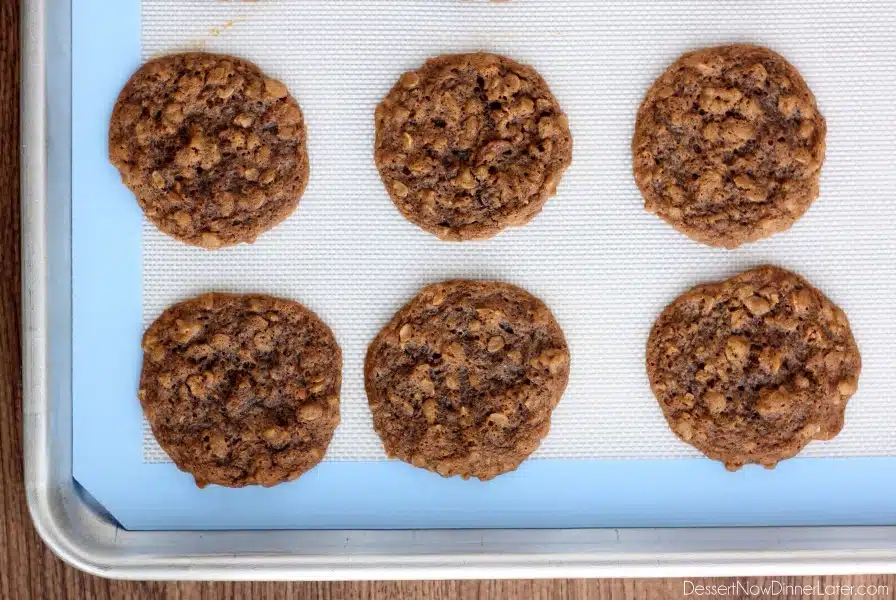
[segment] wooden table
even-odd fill
[[[454,600],[464,598],[603,598],[660,599],[683,597],[685,580],[596,580],[342,583],[159,583],[110,581],[83,574],[60,561],[41,543],[30,522],[23,489],[21,423],[20,282],[18,157],[19,83],[18,0],[0,0],[0,283],[0,452],[2,475],[0,498],[3,519],[0,534],[0,598],[87,598],[94,600],[117,598],[225,599],[242,597],[259,598],[373,598],[387,600],[414,598]],[[778,578],[781,583],[791,585],[889,585],[889,594],[877,597],[896,598],[896,576],[867,576],[862,577]],[[731,585],[733,579],[694,581],[701,584]],[[743,579],[741,583],[770,585],[771,579]]]

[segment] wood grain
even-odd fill
[[[181,583],[109,581],[84,574],[59,561],[42,543],[33,530],[25,503],[22,466],[20,347],[20,299],[18,111],[19,49],[17,0],[0,0],[0,283],[0,437],[2,530],[0,534],[0,598],[58,598],[102,600],[117,598],[146,598],[178,600],[226,600],[246,597],[256,599],[357,599],[398,600],[406,598],[437,600],[512,598],[559,599],[625,599],[650,600],[683,597],[683,580],[601,580],[333,583]],[[889,594],[876,596],[896,599],[896,576],[861,577],[779,578],[786,585],[889,585]],[[742,579],[743,584],[770,585],[771,579]],[[704,580],[695,583],[731,585],[732,579]],[[777,598],[803,597],[789,594]],[[848,597],[841,594],[827,598]]]

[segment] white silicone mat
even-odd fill
[[[208,290],[265,292],[296,299],[313,309],[332,327],[344,352],[342,419],[326,460],[373,460],[385,458],[368,414],[361,370],[367,344],[397,309],[426,283],[456,277],[500,279],[521,285],[548,302],[564,329],[573,355],[570,385],[554,415],[552,432],[535,456],[543,458],[672,458],[698,455],[669,432],[648,386],[643,360],[645,340],[654,318],[667,302],[697,282],[722,278],[759,263],[772,262],[800,272],[848,312],[865,363],[858,391],[848,407],[845,431],[832,442],[810,444],[804,456],[896,456],[896,418],[892,394],[896,360],[896,265],[896,4],[856,1],[670,1],[512,0],[505,2],[446,0],[143,0],[143,57],[196,48],[233,54],[255,61],[264,71],[283,80],[302,106],[309,127],[310,183],[294,216],[250,246],[209,252],[178,243],[143,223],[143,318],[146,326],[169,304]],[[645,212],[631,173],[630,141],[636,109],[647,87],[681,52],[706,45],[740,41],[764,44],[784,54],[805,76],[828,123],[828,150],[818,201],[790,231],[735,251],[711,249],[694,243]],[[574,159],[556,195],[534,221],[488,241],[458,244],[441,242],[402,219],[386,195],[372,161],[373,109],[400,74],[436,54],[474,50],[497,51],[538,68],[567,112],[574,138]],[[149,434],[144,436],[144,461],[165,460]]]

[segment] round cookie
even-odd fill
[[[777,462],[794,456],[813,439],[826,440],[835,437],[843,427],[846,403],[856,390],[862,362],[845,313],[803,279],[792,272],[772,266],[761,266],[722,282],[697,286],[672,302],[657,319],[647,342],[647,370],[651,387],[674,434],[709,457],[723,462],[730,471],[754,462],[771,469]]]
[[[119,169],[123,183],[131,189],[148,219],[165,233],[186,243],[212,249],[254,241],[258,235],[278,224],[294,211],[307,183],[309,170],[305,126],[300,108],[281,82],[267,77],[256,65],[235,57],[203,53],[172,54],[148,62],[133,75],[120,94],[112,114],[109,133],[110,161]]]
[[[563,173],[571,162],[572,142],[567,119],[542,77],[533,68],[494,54],[478,53],[441,56],[427,60],[420,69],[405,73],[376,109],[375,161],[388,192],[404,218],[444,240],[457,241],[492,237],[507,226],[527,224],[542,208],[547,199],[554,194]]]
[[[547,306],[523,289],[505,283],[455,280],[427,286],[395,315],[369,346],[365,364],[365,385],[375,427],[389,455],[448,477],[457,475],[487,480],[514,469],[537,448],[549,431],[551,414],[566,387],[569,374],[569,354],[563,333]]]
[[[143,338],[144,359],[138,395],[146,417],[159,444],[179,468],[192,474],[200,488],[210,483],[234,488],[255,484],[270,486],[297,478],[322,460],[339,419],[342,356],[331,330],[312,312],[296,302],[262,295],[236,295],[212,293],[171,306],[150,326]]]
[[[815,98],[796,69],[782,57],[769,49],[750,45],[728,45],[686,53],[655,81],[639,108],[632,146],[635,178],[645,201],[645,208],[693,239],[708,245],[732,248],[788,229],[804,213],[819,194],[819,173],[825,154],[826,122],[817,109]]]

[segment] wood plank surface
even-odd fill
[[[560,599],[618,599],[647,600],[701,596],[683,580],[660,579],[622,580],[586,580],[317,583],[179,583],[110,581],[84,574],[59,561],[43,544],[32,527],[25,502],[22,465],[20,344],[19,155],[19,71],[18,0],[0,0],[0,429],[0,453],[2,473],[0,508],[3,517],[0,535],[0,597],[12,599],[91,599],[146,598],[178,600],[279,599],[307,598],[311,599],[444,600],[509,598]],[[800,578],[741,578],[741,586],[774,586],[768,594],[749,595],[733,589],[726,597],[779,598],[809,598],[791,587],[788,593],[779,593],[782,585],[836,586],[889,586],[872,598],[896,598],[896,576]],[[694,580],[691,584],[731,586],[735,579]],[[825,598],[857,597],[858,589],[854,587],[849,595],[840,591]]]

